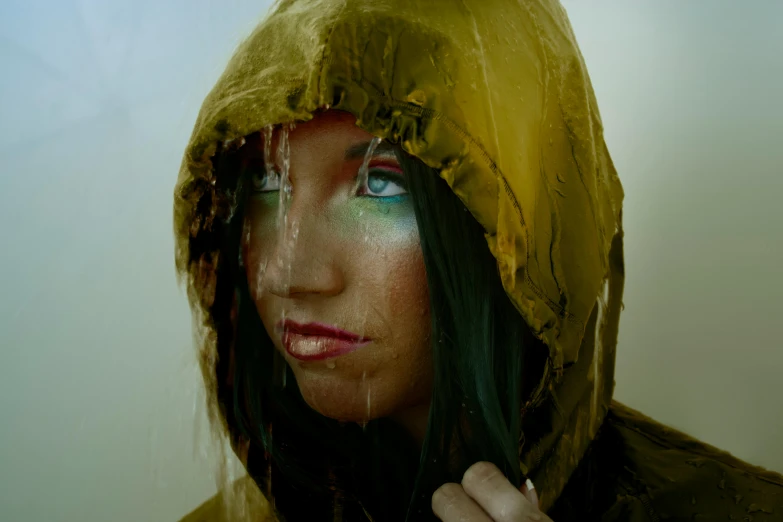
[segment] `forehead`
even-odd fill
[[[296,124],[293,130],[289,132],[288,138],[292,150],[300,154],[317,151],[320,155],[327,154],[332,155],[337,154],[342,155],[348,147],[356,143],[365,142],[372,139],[372,135],[356,126],[356,119],[352,114],[341,111],[330,110],[315,113],[313,118],[309,121]],[[275,137],[279,139],[281,134],[277,129]]]
[[[343,111],[329,110],[315,113],[312,119],[306,122],[297,123],[284,139],[280,126],[275,128],[269,148],[272,161],[277,160],[278,152],[281,148],[281,140],[287,139],[292,161],[310,158],[321,160],[351,160],[360,159],[365,156],[373,135],[356,126],[356,118],[351,114]],[[242,148],[242,157],[263,160],[265,141],[262,133],[257,133],[248,139],[248,146]],[[383,142],[374,149],[376,154],[393,154],[395,149],[393,145],[387,142]]]

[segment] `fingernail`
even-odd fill
[[[525,485],[526,491],[525,495],[526,497],[536,509],[539,509],[539,502],[537,493],[535,487],[530,479],[526,479]]]

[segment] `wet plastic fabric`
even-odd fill
[[[218,195],[211,158],[219,144],[254,132],[266,125],[307,120],[315,109],[331,107],[354,113],[360,126],[378,136],[401,143],[406,150],[438,169],[487,232],[487,241],[497,260],[505,288],[525,320],[550,348],[552,366],[542,381],[537,402],[525,404],[519,465],[535,482],[543,506],[557,520],[651,521],[673,519],[783,520],[783,477],[746,464],[615,403],[610,408],[616,341],[624,277],[621,219],[622,190],[603,141],[600,119],[584,65],[563,9],[556,1],[536,0],[290,0],[281,3],[241,46],[203,105],[183,162],[174,198],[178,269],[186,278],[195,314],[207,320],[214,295],[218,240],[211,232],[213,220],[225,217],[232,206]],[[223,519],[221,504],[241,498],[252,501],[243,511],[259,521],[269,513],[254,483],[246,479],[234,484],[235,494],[217,496],[187,518],[188,522]],[[215,391],[215,333],[203,321],[201,358],[207,391]],[[210,397],[214,424],[221,426],[214,392]]]
[[[308,120],[317,109],[334,108],[355,114],[358,126],[381,138],[401,143],[405,150],[436,168],[486,231],[487,243],[497,260],[504,287],[529,327],[549,346],[551,363],[534,402],[525,405],[519,466],[535,482],[544,510],[554,504],[605,418],[611,400],[616,342],[624,278],[621,217],[623,191],[604,143],[600,118],[587,73],[563,8],[555,0],[290,0],[281,2],[239,48],[202,107],[181,167],[175,197],[176,267],[186,279],[194,312],[204,320],[201,351],[202,368],[208,392],[215,389],[215,333],[209,329],[209,309],[213,302],[219,243],[211,224],[230,212],[231,203],[216,192],[217,181],[211,160],[219,144],[257,132],[266,125]],[[220,425],[214,392],[210,397],[214,422]],[[205,254],[193,256],[195,242]]]
[[[598,434],[556,504],[547,514],[556,522],[576,521],[629,522],[687,521],[693,520],[714,521],[783,522],[783,476],[743,462],[724,452],[658,423],[627,407],[614,403]]]
[[[589,521],[615,522],[710,521],[779,522],[783,520],[783,476],[745,463],[728,454],[660,424],[629,408],[614,402],[606,418],[565,488],[548,512],[554,522]],[[212,498],[180,522],[216,522],[225,520],[223,503],[228,496],[224,494]],[[260,493],[251,479],[245,478],[233,484],[237,492],[250,491],[249,498],[263,502]],[[267,508],[257,503],[248,520],[263,522],[270,521]]]

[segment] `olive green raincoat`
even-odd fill
[[[497,262],[503,285],[523,319],[550,350],[551,368],[540,382],[544,403],[523,410],[523,423],[546,435],[520,444],[520,467],[536,484],[542,508],[561,520],[684,520],[702,514],[701,521],[734,519],[783,520],[783,477],[748,466],[611,402],[616,343],[624,280],[622,213],[623,190],[604,142],[601,120],[584,63],[565,12],[557,0],[286,0],[276,3],[269,15],[239,47],[217,84],[205,100],[184,157],[175,194],[176,267],[186,280],[193,309],[203,319],[201,360],[207,391],[215,390],[215,332],[210,330],[209,311],[214,299],[219,244],[211,225],[230,211],[230,204],[218,197],[212,160],[219,144],[248,135],[267,125],[309,120],[316,109],[335,108],[354,114],[360,127],[377,136],[397,143],[440,173],[486,231],[486,241]],[[219,520],[221,497],[217,497],[184,520]],[[259,517],[266,510],[252,483],[240,481],[238,488],[250,491]],[[222,426],[214,392],[208,396],[214,424]]]

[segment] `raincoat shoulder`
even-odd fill
[[[248,475],[235,481],[233,485],[233,492],[229,493],[222,491],[207,500],[190,513],[184,517],[178,522],[276,522],[277,518],[273,514],[271,507],[254,482]],[[239,500],[237,496],[244,497]]]
[[[556,521],[588,519],[606,522],[678,521],[693,520],[783,521],[783,476],[749,464],[680,432],[659,423],[614,401],[609,413],[596,438],[549,515]]]

